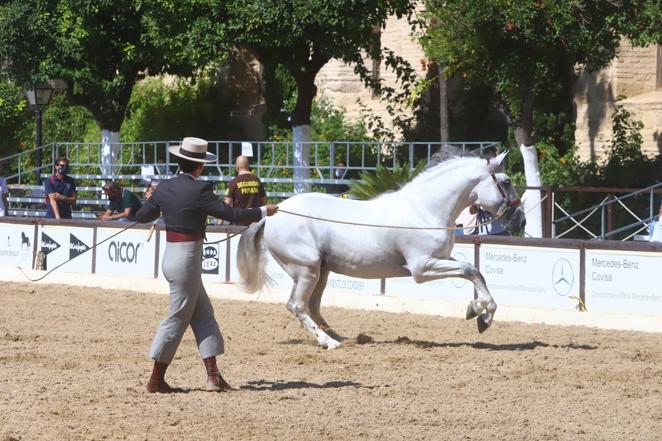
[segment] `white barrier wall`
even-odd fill
[[[477,245],[470,243],[456,243],[451,256],[458,260],[473,262],[475,247],[479,247],[479,267],[498,305],[569,311],[576,309],[583,289],[585,305],[590,312],[625,314],[662,318],[662,289],[658,288],[657,271],[662,261],[661,248],[649,245],[617,244],[620,249],[637,248],[636,252],[595,248],[597,242],[565,241],[567,248],[553,247],[559,240],[520,240],[527,245],[517,243],[507,244],[484,243]],[[32,223],[3,222],[0,218],[0,264],[4,269],[31,268],[35,250],[44,252],[48,271],[71,258],[75,259],[58,269],[57,273],[91,273],[149,278],[162,277],[160,266],[166,244],[164,232],[157,233],[148,241],[149,229],[136,229],[120,232],[123,225],[118,224],[116,228],[100,227],[91,222],[72,226],[56,225],[48,222],[36,226]],[[385,295],[396,298],[463,303],[473,296],[473,285],[464,279],[454,278],[417,284],[410,277],[385,279]],[[220,283],[239,280],[235,259],[239,237],[234,237],[228,241],[205,245],[203,251],[203,278],[209,282]],[[332,273],[327,284],[327,291],[366,296],[380,295],[382,281],[353,278]],[[275,283],[274,288],[289,292],[293,281],[270,256],[267,271]],[[211,232],[207,233],[207,243],[227,238],[227,232]],[[585,251],[583,277],[580,247],[590,247]],[[107,242],[100,243],[114,234]]]
[[[483,244],[480,248],[480,270],[486,280],[488,288],[498,304],[568,310],[576,309],[580,293],[579,275],[580,271],[580,250],[568,249],[512,246],[488,244]]]
[[[586,250],[586,279],[585,288],[586,302],[591,311],[655,316],[662,317],[662,285],[657,278],[658,271],[662,271],[662,258],[659,253],[592,250]]]
[[[20,266],[25,269],[32,268],[34,245],[35,225],[29,225],[0,223],[0,266],[7,268],[14,268]]]

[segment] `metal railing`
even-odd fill
[[[419,160],[429,162],[432,155],[444,145],[449,145],[463,152],[472,151],[499,151],[501,146],[499,142],[464,142],[452,143],[430,142],[315,142],[305,143],[310,149],[310,164],[302,166],[295,165],[293,142],[254,141],[249,143],[253,152],[252,167],[260,179],[275,179],[267,182],[292,182],[291,176],[295,168],[308,170],[311,183],[335,183],[334,172],[338,169],[343,170],[343,177],[354,178],[362,171],[373,170],[378,166],[392,168],[405,162],[413,169]],[[173,173],[177,166],[176,159],[169,154],[168,146],[177,145],[179,141],[155,141],[151,142],[123,143],[113,144],[117,151],[118,162],[113,166],[113,175],[102,175],[101,158],[101,143],[86,143],[66,142],[54,143],[0,159],[11,172],[7,177],[8,182],[20,184],[31,182],[37,169],[34,164],[35,151],[40,150],[44,162],[38,170],[42,173],[51,174],[56,157],[66,155],[70,160],[72,171],[87,179],[123,179],[132,180],[148,177],[158,178]],[[242,145],[247,141],[209,141],[209,151],[215,153],[218,159],[213,163],[206,164],[203,174],[206,180],[228,181],[234,173],[234,160],[242,151]]]
[[[640,238],[640,233],[644,232],[657,213],[655,201],[662,192],[662,182],[642,189],[577,187],[571,187],[550,189],[551,197],[551,238],[565,238],[569,237],[602,240],[612,239],[622,241]],[[579,193],[586,195],[593,195],[601,201],[579,210],[572,211],[568,203],[560,203],[560,196],[564,194]],[[561,215],[556,217],[558,211]]]

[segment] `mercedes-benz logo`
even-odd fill
[[[552,284],[555,291],[558,295],[563,296],[569,295],[574,284],[574,274],[573,269],[569,261],[564,258],[560,258],[554,265],[552,271]]]

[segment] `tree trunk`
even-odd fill
[[[310,144],[311,140],[310,129],[312,105],[317,89],[314,83],[314,75],[299,74],[295,76],[298,92],[296,105],[292,114],[294,163],[294,180],[295,178],[294,190],[297,194],[310,191],[310,183],[305,183],[300,181],[310,178]]]
[[[441,142],[449,142],[449,114],[447,92],[447,79],[444,73],[443,67],[439,64],[438,68],[439,82],[439,106],[440,128],[440,138]]]
[[[527,187],[541,187],[541,182],[540,173],[537,155],[537,151],[534,144],[533,135],[533,94],[528,94],[523,101],[520,119],[515,123],[513,128],[516,141],[520,145],[520,149],[523,159]],[[543,237],[542,218],[541,190],[528,190],[523,194],[524,204],[524,209],[526,213],[527,221],[525,229],[527,236],[538,238]]]
[[[113,131],[106,129],[102,129],[101,152],[101,173],[104,177],[104,179],[113,179],[113,175],[117,174],[118,170],[115,166],[119,159],[120,149],[120,135],[119,131]]]

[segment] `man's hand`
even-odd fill
[[[267,204],[265,206],[267,210],[267,216],[271,216],[277,213],[278,209],[278,207],[277,205]]]

